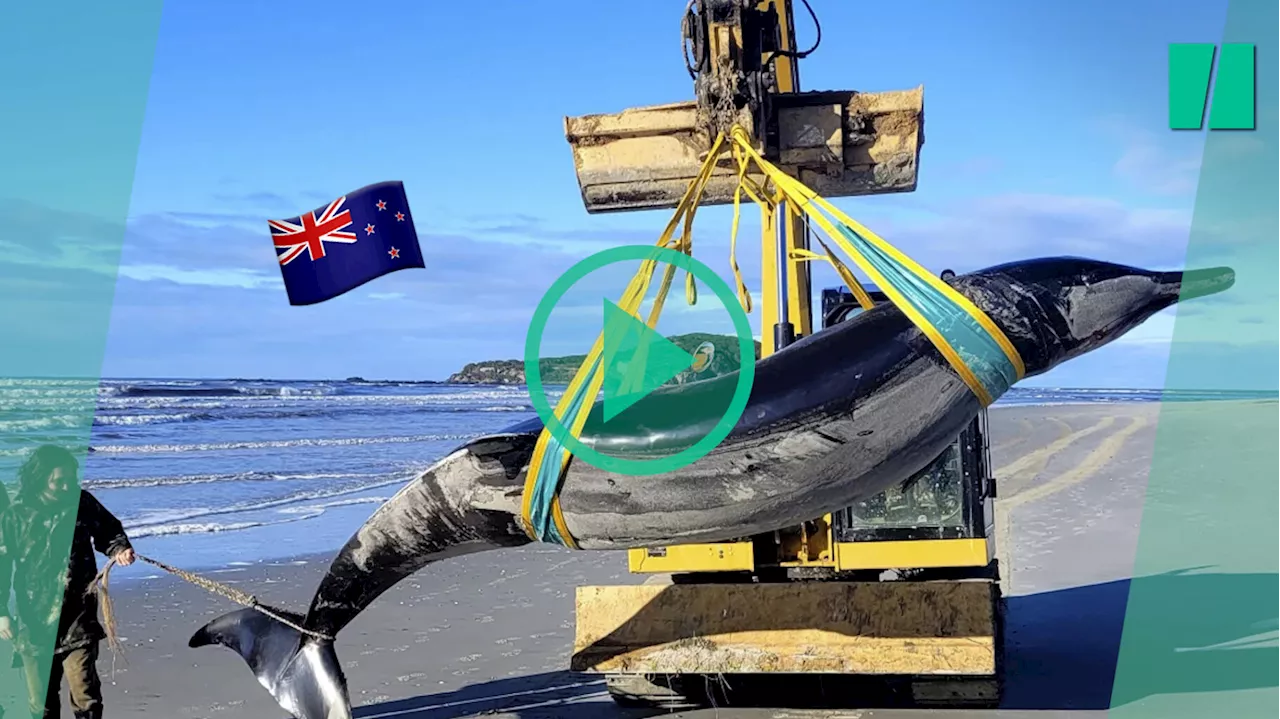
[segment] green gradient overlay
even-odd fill
[[[16,468],[33,448],[48,441],[71,449],[83,469],[94,411],[162,7],[161,0],[134,0],[112,3],[49,1],[4,4],[4,40],[0,44],[0,85],[5,88],[5,108],[0,111],[0,211],[5,219],[0,241],[0,474],[12,496]],[[26,677],[11,665],[11,644],[0,639],[0,703],[9,717],[28,716]],[[69,550],[71,528],[51,543],[64,557]],[[42,653],[40,684],[47,683],[50,648]]]
[[[1277,488],[1280,417],[1275,400],[1172,403],[1162,405],[1112,696],[1111,719],[1244,718],[1277,716]],[[1224,42],[1257,44],[1257,130],[1207,133],[1186,264],[1187,268],[1229,265],[1237,272],[1237,285],[1223,294],[1179,306],[1165,385],[1170,390],[1200,389],[1277,390],[1278,361],[1277,193],[1277,3],[1273,0],[1230,1]]]

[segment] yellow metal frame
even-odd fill
[[[789,221],[786,234],[787,252],[788,256],[797,249],[809,250],[809,241],[805,224],[799,215],[783,216],[776,210],[762,229],[762,286],[761,290],[762,322],[762,357],[772,355],[776,350],[771,329],[778,321],[777,244],[777,223]],[[796,336],[806,336],[812,333],[811,289],[810,265],[806,262],[788,262],[787,273],[789,318],[795,329]],[[799,93],[798,63],[789,57],[780,55],[775,61],[778,93]],[[783,18],[782,49],[790,51],[795,49],[794,25],[790,0],[766,0],[760,4],[765,9],[772,7]]]
[[[841,571],[912,568],[985,567],[995,555],[992,538],[861,542],[836,542],[830,513],[807,525],[778,532],[779,557],[769,565],[785,567],[823,567]],[[778,272],[787,272],[788,316],[797,337],[813,334],[810,262],[787,262],[785,268],[778,267],[778,225],[785,222],[786,257],[811,249],[808,229],[801,215],[776,204],[773,211],[762,217],[761,238],[762,284],[760,290],[762,357],[777,352],[772,327],[779,321]],[[668,546],[655,549],[635,549],[628,551],[629,569],[634,573],[688,573],[754,571],[756,562],[754,540],[747,539],[736,542]],[[780,95],[800,92],[798,64],[793,57],[781,56],[775,59],[776,85],[772,90]],[[794,25],[791,0],[761,0],[760,9],[776,11],[782,21],[781,48],[795,50]],[[710,42],[728,43],[731,39],[713,32]]]
[[[629,569],[633,573],[675,573],[693,571],[753,571],[755,567],[752,541],[732,543],[718,543],[675,545],[656,549],[644,549],[630,550],[628,558]]]
[[[834,553],[826,552],[813,559],[799,559],[777,562],[778,567],[829,567],[836,571],[977,567],[986,567],[994,557],[994,543],[988,538],[963,538],[956,539],[850,542],[836,542]],[[755,571],[754,544],[751,540],[739,542],[678,545],[652,549],[636,549],[628,551],[628,564],[630,572],[654,574]]]
[[[667,573],[690,572],[737,571],[754,569],[754,541],[746,540],[741,542],[695,545],[678,545],[662,548],[662,554],[657,556],[653,550],[637,549],[629,550],[629,567],[635,573],[652,572]],[[778,286],[777,225],[786,222],[787,257],[797,250],[809,250],[807,227],[800,216],[775,206],[773,213],[762,218],[761,239],[762,282],[761,291],[762,358],[777,351],[771,329],[778,321]],[[818,521],[819,536],[784,539],[783,546],[794,545],[794,551],[783,553],[794,558],[781,562],[781,566],[815,566],[838,567],[840,551],[832,552],[830,548],[835,545],[830,514]],[[811,272],[809,262],[787,262],[788,316],[797,337],[812,334]],[[764,0],[759,7],[776,10],[782,20],[781,48],[785,50],[795,50],[794,25],[790,0]],[[775,61],[778,94],[799,92],[798,64],[792,57],[779,56]],[[857,556],[846,551],[846,556]]]
[[[999,584],[992,581],[850,581],[833,582],[675,582],[670,585],[585,586],[577,588],[575,643],[570,669],[619,676],[730,674],[734,673],[910,675],[945,680],[934,689],[940,704],[954,704],[958,690],[946,681],[977,679],[998,694],[1003,608]],[[770,163],[827,197],[912,191],[923,133],[922,89],[871,94],[849,92],[796,94],[801,86],[795,58],[777,57],[775,94],[791,95],[777,105],[778,158]],[[628,110],[617,114],[566,118],[565,129],[588,213],[671,207],[705,160],[709,140],[698,118],[698,101]],[[820,569],[837,572],[865,570],[984,568],[994,559],[995,544],[989,523],[984,537],[972,539],[837,542],[831,513],[763,537],[728,542],[673,545],[628,551],[628,569],[637,574],[767,573],[769,569]],[[796,260],[809,250],[810,238],[803,217],[776,202],[762,215],[760,304],[763,357],[777,352],[773,330],[779,319],[779,272],[786,272],[787,318],[798,338],[814,333],[810,262]],[[734,166],[723,163],[712,169],[701,198],[701,205],[733,202],[738,183]],[[784,51],[796,48],[791,0],[760,0],[758,7],[779,13]],[[870,133],[854,142],[843,134],[844,118],[857,116]],[[742,43],[720,26],[706,39],[715,45]],[[780,267],[779,237],[786,248]]]

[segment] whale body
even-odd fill
[[[937,457],[982,409],[978,400],[924,334],[895,306],[885,303],[757,362],[749,403],[731,433],[711,452],[681,470],[646,476],[618,475],[576,460],[569,465],[559,495],[565,523],[582,550],[618,549],[728,540],[790,527],[871,496],[905,480]],[[220,644],[240,653],[259,682],[297,719],[347,719],[351,714],[345,681],[331,639],[387,589],[431,563],[451,556],[529,543],[519,521],[525,475],[542,423],[536,418],[464,444],[419,475],[373,513],[337,553],[299,624],[326,639],[304,634],[248,608],[222,616],[198,630],[189,646]],[[1015,346],[1030,378],[1109,343],[1176,302],[1225,290],[1235,282],[1230,268],[1164,273],[1082,258],[1044,258],[1001,265],[947,279],[947,283],[985,312]],[[737,380],[736,374],[664,388],[644,400],[654,410],[633,421],[589,422],[580,441],[606,454],[631,459],[669,455],[707,435]]]

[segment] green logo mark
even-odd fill
[[[677,250],[640,245],[616,247],[591,256],[574,265],[553,283],[535,310],[526,341],[524,361],[527,384],[534,409],[555,438],[577,458],[605,471],[633,475],[650,475],[679,470],[709,453],[733,430],[746,407],[754,379],[755,344],[748,319],[730,286],[705,264]],[[742,362],[734,382],[716,382],[693,401],[682,392],[653,394],[660,386],[697,364],[695,357],[607,299],[603,300],[603,351],[597,371],[604,372],[602,405],[591,408],[584,433],[596,434],[598,440],[589,444],[575,437],[557,417],[545,394],[539,360],[542,336],[555,306],[573,285],[591,273],[617,262],[648,261],[672,265],[692,273],[702,284],[710,288],[732,319]],[[634,439],[647,433],[677,437],[670,446],[657,448]],[[643,459],[614,456],[600,450],[614,447]],[[702,415],[719,411],[723,407],[723,414],[717,418]],[[687,430],[711,425],[710,429],[697,432]]]
[[[1210,95],[1212,77],[1212,102],[1209,120],[1209,130],[1255,130],[1256,101],[1255,94],[1255,46],[1251,44],[1224,44],[1218,57],[1216,78],[1213,76],[1216,45],[1207,43],[1169,44],[1169,128],[1176,130],[1202,130],[1205,108]]]

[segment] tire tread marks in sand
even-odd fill
[[[1010,596],[1014,591],[1012,576],[1014,572],[1012,533],[1013,529],[1012,513],[1016,508],[1039,501],[1093,477],[1111,461],[1133,436],[1152,422],[1151,416],[1140,414],[1131,418],[1127,425],[1107,437],[1074,466],[1045,483],[1032,487],[1026,487],[1016,494],[997,500],[995,529],[998,554],[1006,571],[1002,573],[1005,594]],[[1002,480],[1007,476],[1027,476],[1028,470],[1035,469],[1032,479],[1040,473],[1052,458],[1076,442],[1112,426],[1116,421],[1115,416],[1108,416],[1089,426],[1065,436],[1045,447],[1016,460],[999,471],[998,475]]]

